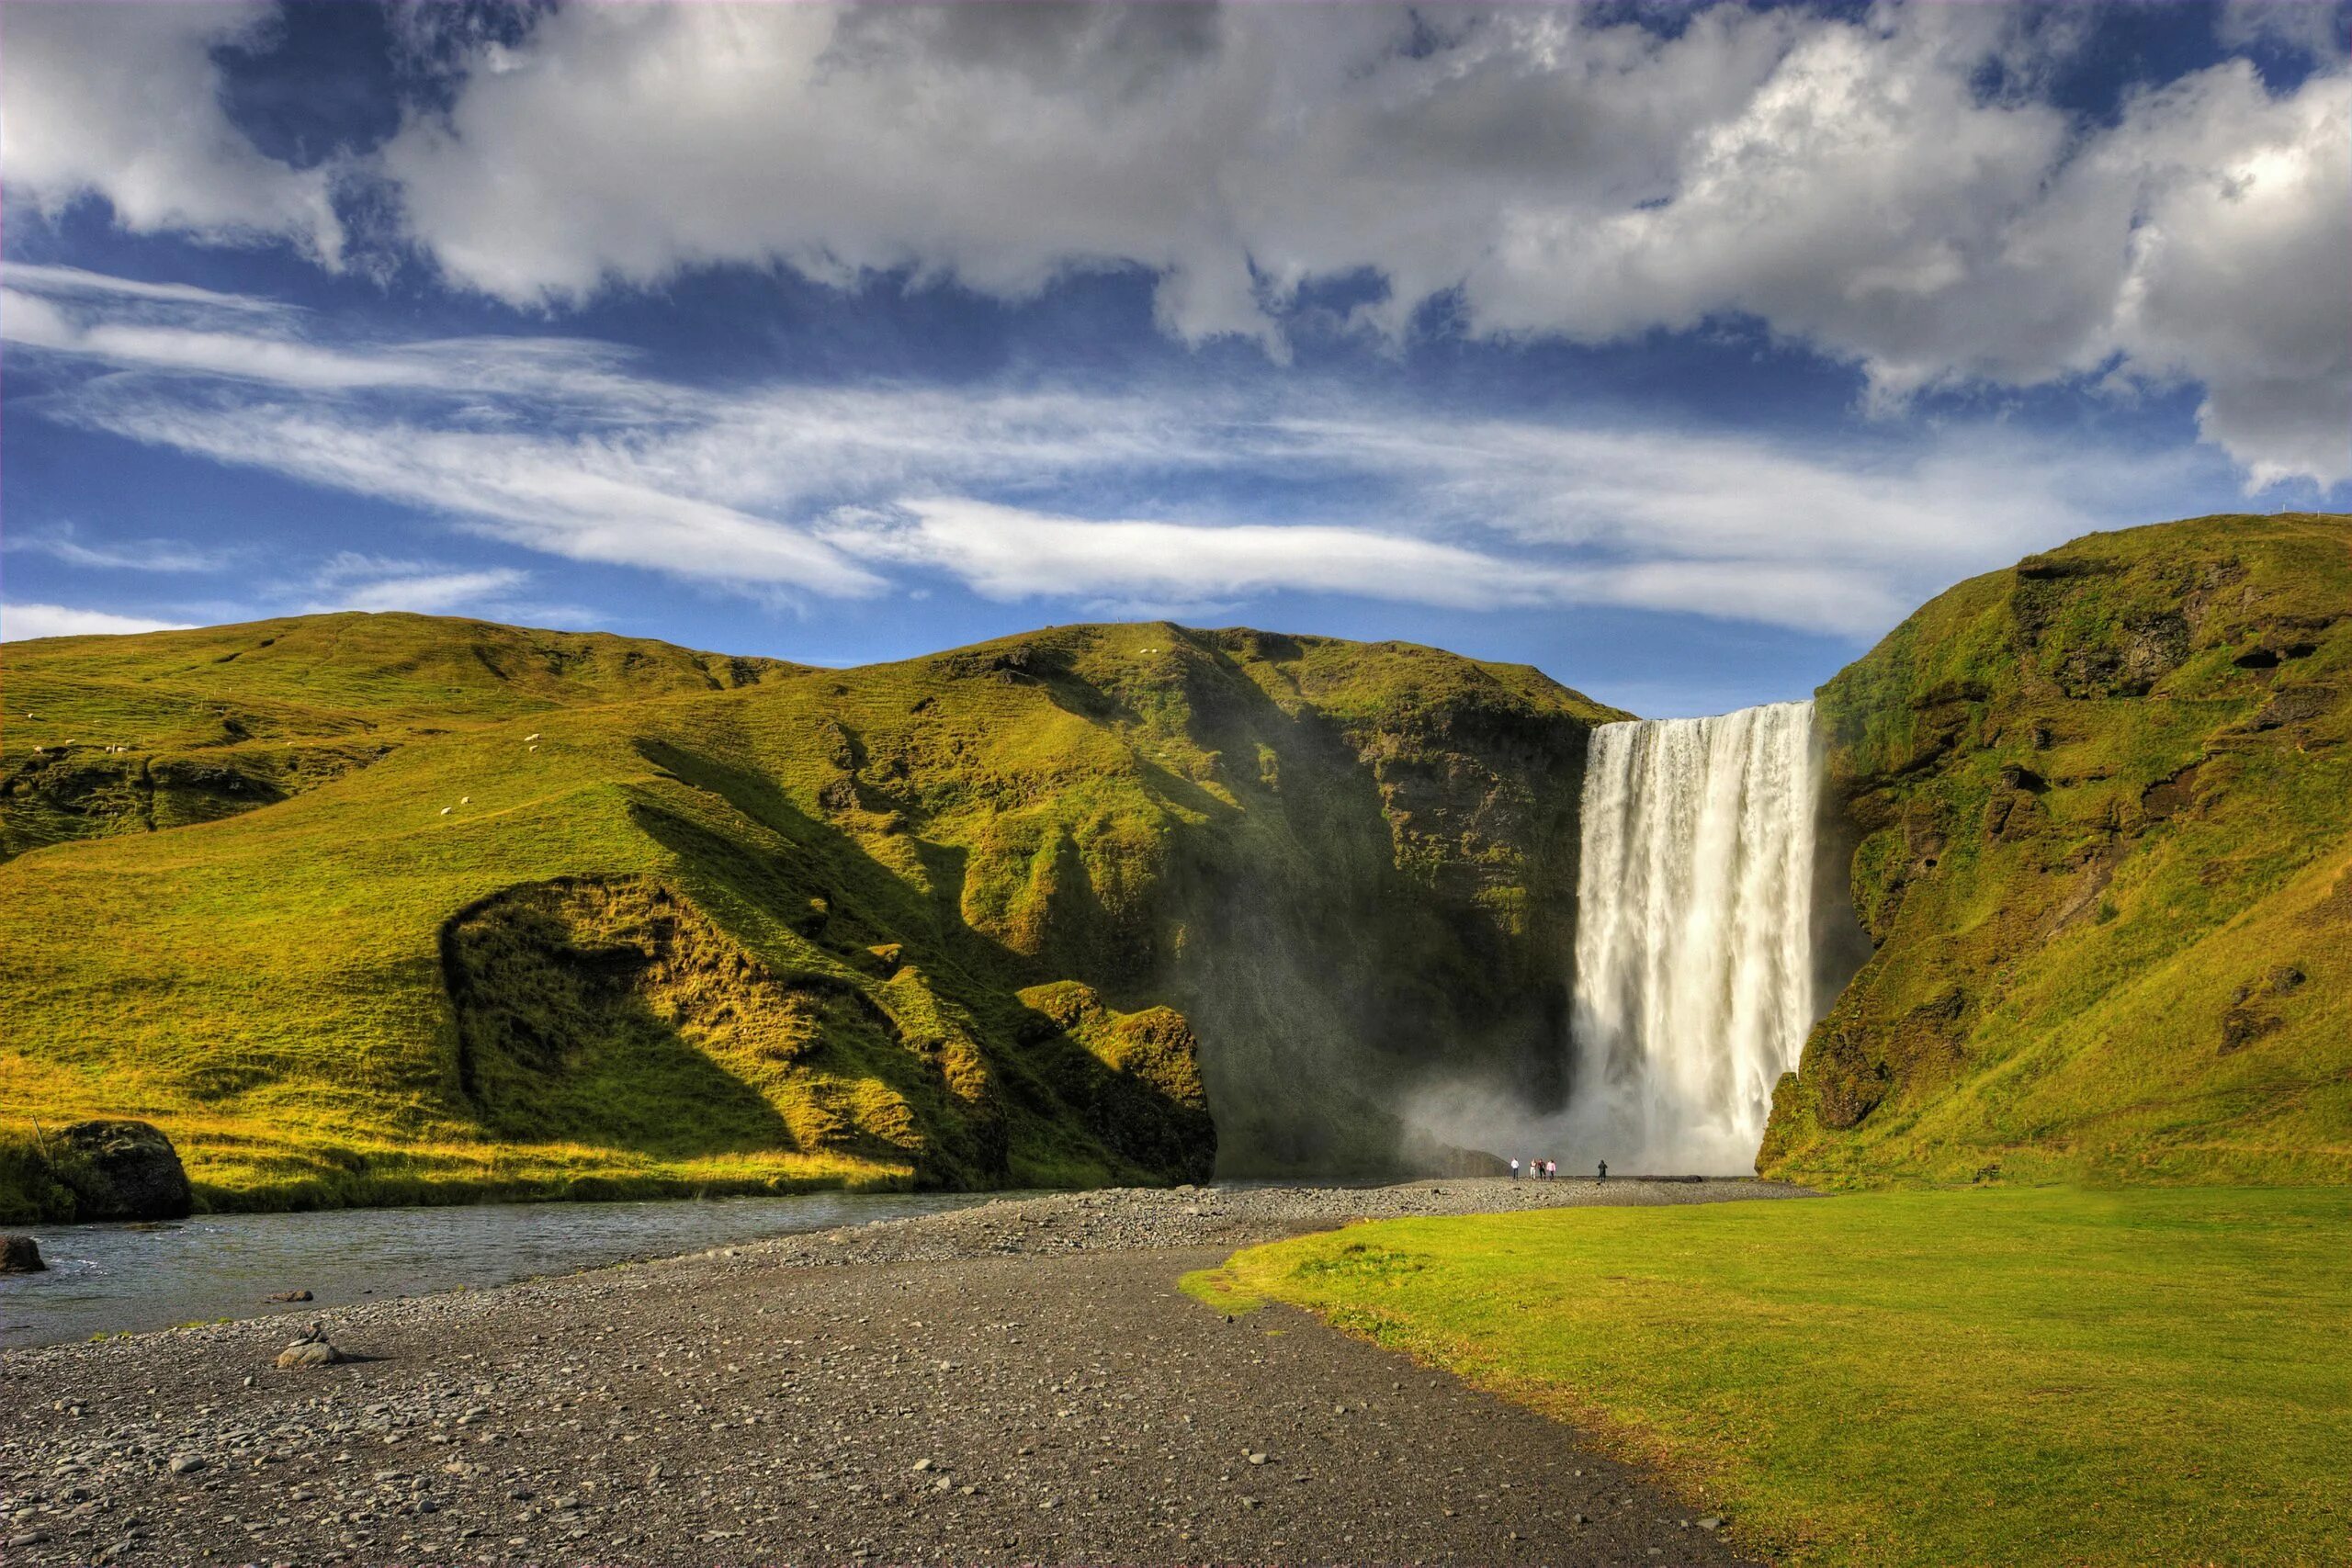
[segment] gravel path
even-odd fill
[[[0,1355],[0,1557],[12,1568],[66,1562],[964,1563],[1730,1563],[1744,1561],[1698,1517],[1560,1427],[1275,1306],[1229,1322],[1179,1292],[1176,1279],[1246,1244],[1353,1219],[1584,1203],[1668,1203],[1795,1195],[1754,1182],[1520,1182],[1450,1179],[1375,1190],[1277,1188],[1095,1193],[1013,1201],[479,1292],[379,1303],[321,1314],[334,1344],[367,1359],[306,1371],[273,1368],[289,1325],[254,1321]]]

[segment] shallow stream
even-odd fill
[[[784,1235],[953,1210],[1002,1194],[819,1194],[608,1203],[509,1203],[293,1213],[206,1215],[172,1223],[21,1227],[39,1241],[49,1272],[0,1276],[0,1348],[77,1341],[105,1332],[153,1330],[195,1321],[305,1313],[364,1301],[508,1281]],[[269,1294],[298,1289],[313,1292],[308,1303],[272,1304]]]

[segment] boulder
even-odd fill
[[[48,1269],[35,1240],[29,1236],[0,1235],[0,1274],[28,1273],[44,1271]]]
[[[183,1219],[193,1211],[193,1192],[177,1153],[163,1132],[148,1122],[128,1120],[101,1120],[73,1123],[55,1134],[51,1161],[57,1179],[75,1193],[77,1221]]]
[[[302,1335],[285,1348],[274,1360],[278,1369],[291,1370],[328,1366],[352,1359],[329,1343],[322,1325],[313,1322]]]

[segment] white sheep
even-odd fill
[[[470,803],[470,795],[462,796],[458,804],[461,806]]]
[[[439,815],[446,817],[450,814],[454,807],[440,807]]]
[[[526,742],[536,741],[541,739],[541,735],[537,731],[525,738]]]

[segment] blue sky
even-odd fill
[[[471,615],[830,663],[900,657],[1051,622],[1147,616],[1414,640],[1515,660],[1646,715],[1693,714],[1803,694],[1943,585],[2086,531],[2213,511],[2346,506],[2352,488],[2352,96],[2342,6],[1218,7],[77,6],[13,0],[1,10],[0,627],[10,638],[360,607]]]

